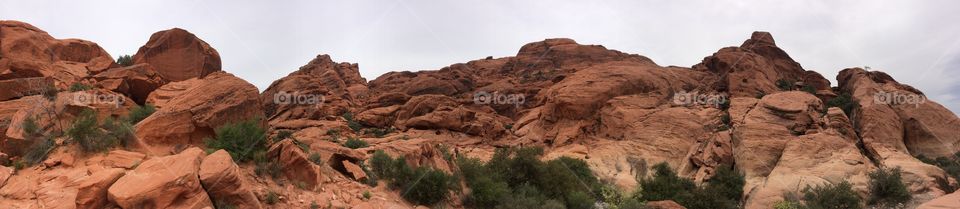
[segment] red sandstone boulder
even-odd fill
[[[274,82],[261,94],[260,98],[269,121],[284,121],[298,119],[305,119],[318,120],[323,119],[327,116],[338,116],[358,104],[358,98],[365,96],[367,89],[366,80],[360,76],[358,65],[353,63],[336,63],[327,55],[318,55],[315,59],[289,75]]]
[[[132,172],[120,178],[108,190],[108,199],[123,208],[183,208],[200,209],[213,206],[210,198],[202,186],[198,173],[204,153],[200,148],[190,148],[178,154],[169,156],[155,158],[145,161]]]
[[[197,145],[202,144],[202,140],[213,136],[215,129],[225,124],[237,122],[254,118],[262,118],[261,108],[256,87],[228,73],[218,72],[197,81],[187,81],[192,85],[165,102],[157,103],[161,108],[155,113],[137,124],[135,128],[135,134],[144,146],[154,154],[160,154],[169,153],[172,147],[179,145]],[[167,85],[181,85],[179,81]]]
[[[152,35],[147,43],[138,50],[133,59],[136,64],[147,63],[153,66],[158,73],[165,79],[171,81],[180,81],[192,78],[202,78],[210,74],[221,70],[221,61],[218,52],[193,34],[185,30],[177,28],[157,32]]]
[[[219,202],[236,206],[239,208],[249,208],[258,209],[262,207],[248,184],[244,180],[244,176],[241,174],[239,166],[234,162],[229,153],[223,150],[219,150],[203,158],[199,172],[200,181],[206,191],[214,202]]]

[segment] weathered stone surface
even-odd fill
[[[161,102],[161,108],[156,112],[136,125],[135,130],[136,137],[154,154],[170,153],[172,147],[179,145],[200,145],[203,139],[213,137],[215,129],[225,124],[237,122],[254,118],[262,118],[261,105],[258,98],[259,94],[255,86],[230,74],[218,72],[201,79],[192,86],[165,102]],[[167,85],[181,85],[176,82]]]
[[[141,47],[133,57],[135,64],[148,63],[153,66],[160,75],[165,79],[171,81],[181,81],[193,78],[202,78],[210,74],[221,70],[221,61],[218,52],[193,34],[185,30],[178,28],[174,28],[168,30],[160,31],[153,34],[145,45]]]
[[[213,206],[210,198],[202,186],[199,177],[198,172],[204,153],[200,148],[189,148],[178,154],[150,159],[144,162],[133,171],[117,180],[108,190],[108,199],[123,208],[187,208],[200,209]]]
[[[263,208],[260,204],[247,182],[245,182],[238,166],[231,157],[225,150],[219,150],[203,158],[199,172],[200,182],[213,201],[236,206],[239,208],[251,208],[256,209]]]
[[[100,171],[92,174],[79,182],[77,189],[76,204],[78,209],[98,209],[103,208],[108,204],[107,193],[108,188],[121,177],[124,176],[124,169],[115,168]]]
[[[129,97],[139,104],[145,104],[148,96],[155,90],[168,82],[159,75],[150,64],[144,63],[126,67],[109,69],[102,73],[98,74],[93,77],[97,82],[98,87],[121,93]]]

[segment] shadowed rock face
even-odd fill
[[[415,167],[424,166],[455,174],[458,169],[451,157],[465,156],[489,159],[497,147],[546,146],[545,160],[563,156],[584,159],[597,177],[629,191],[636,188],[636,178],[648,176],[653,165],[664,161],[682,175],[700,182],[711,179],[718,167],[732,165],[745,174],[744,208],[770,208],[782,199],[785,192],[799,191],[808,186],[849,181],[860,197],[869,197],[868,173],[882,167],[901,167],[904,181],[918,203],[940,196],[958,184],[940,168],[920,162],[915,156],[937,157],[954,155],[960,148],[960,122],[955,114],[931,100],[896,101],[898,96],[924,96],[921,92],[885,74],[851,67],[838,74],[839,88],[833,88],[821,74],[803,69],[765,32],[756,32],[740,46],[723,48],[692,67],[661,66],[645,57],[564,39],[548,39],[523,45],[515,56],[474,60],[428,71],[387,73],[369,82],[359,74],[359,64],[333,61],[329,55],[320,55],[292,73],[276,81],[261,94],[252,84],[220,70],[219,57],[214,49],[189,32],[177,28],[156,33],[135,57],[137,65],[120,68],[94,43],[77,40],[57,40],[25,23],[2,21],[0,29],[0,87],[0,106],[3,158],[19,159],[31,141],[20,124],[40,107],[62,114],[53,118],[40,115],[38,122],[46,132],[60,123],[69,124],[80,110],[99,110],[99,118],[120,117],[135,103],[155,105],[159,110],[136,125],[132,147],[142,153],[114,149],[103,155],[81,155],[68,142],[51,151],[51,157],[34,168],[11,172],[0,168],[0,206],[26,207],[37,202],[48,207],[64,201],[77,202],[80,208],[123,207],[169,207],[200,208],[230,203],[241,208],[305,208],[315,201],[320,206],[372,208],[415,208],[393,189],[365,185],[371,177],[365,160],[378,149]],[[258,163],[234,162],[225,150],[204,154],[202,139],[213,137],[215,128],[249,118],[261,118],[271,136]],[[82,92],[126,97],[120,106],[78,103],[70,98]],[[850,112],[827,105],[826,99],[849,94],[853,104]],[[61,93],[47,101],[31,83],[51,84]],[[77,81],[95,89],[71,93],[63,90]],[[650,207],[683,208],[674,202],[649,202]],[[948,205],[954,194],[933,201],[925,206]],[[451,197],[450,207],[463,208],[462,197]],[[349,140],[367,145],[353,149],[343,145]],[[270,194],[277,194],[278,202],[267,205]]]

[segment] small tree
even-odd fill
[[[252,159],[258,153],[266,152],[266,132],[260,125],[260,120],[256,118],[235,123],[232,123],[224,125],[216,129],[216,137],[212,139],[206,139],[205,142],[208,148],[215,150],[220,149],[226,150],[236,162],[245,162]]]
[[[67,130],[67,135],[75,142],[79,144],[83,151],[88,152],[104,151],[113,146],[117,145],[118,141],[113,140],[109,137],[105,137],[106,133],[101,129],[97,120],[97,117],[95,112],[91,110],[86,110],[79,114],[69,130]]]
[[[350,138],[342,145],[344,146],[353,149],[357,149],[367,147],[370,145],[365,141],[361,139],[355,138]]]
[[[134,64],[132,56],[128,55],[123,55],[119,56],[116,63],[124,67],[131,66]]]
[[[127,120],[132,124],[136,124],[156,112],[156,107],[151,104],[145,104],[147,105],[140,106],[136,106],[131,109],[127,117]]]
[[[883,207],[890,207],[905,203],[911,199],[910,193],[902,181],[900,167],[889,169],[881,168],[874,171],[869,174],[870,177],[869,186],[871,193],[871,197],[868,203],[872,205],[877,205]]]

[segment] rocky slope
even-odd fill
[[[880,72],[855,68],[845,69],[837,76],[838,88],[818,73],[804,69],[776,44],[770,33],[756,32],[740,46],[723,48],[692,67],[662,66],[645,57],[564,39],[549,39],[522,45],[516,56],[475,60],[428,71],[388,73],[369,81],[360,76],[358,64],[334,61],[330,55],[321,55],[261,92],[253,85],[221,70],[218,52],[191,33],[178,28],[155,33],[134,57],[135,65],[122,67],[93,42],[71,39],[59,40],[26,23],[0,20],[0,155],[0,184],[0,205],[20,208],[204,208],[225,204],[248,208],[301,208],[313,205],[343,208],[415,208],[387,185],[368,186],[364,162],[375,149],[407,159],[407,163],[452,172],[457,169],[442,154],[448,148],[455,154],[489,159],[497,147],[547,146],[546,159],[567,156],[585,160],[596,176],[629,192],[637,186],[636,178],[649,176],[651,166],[664,161],[681,174],[700,182],[711,178],[720,165],[733,165],[747,177],[742,200],[745,208],[770,208],[787,194],[808,186],[848,181],[862,198],[869,195],[867,174],[879,168],[900,167],[913,198],[912,206],[943,196],[920,207],[948,206],[957,194],[947,195],[958,183],[939,167],[923,163],[915,156],[948,157],[960,150],[960,121],[956,115],[934,101],[897,99],[920,97],[923,93]],[[259,165],[236,161],[224,150],[205,150],[205,139],[215,137],[217,127],[259,117],[271,137],[262,156],[276,163],[277,178],[259,175]],[[84,152],[65,131],[87,110],[95,110],[100,121],[125,117],[132,106],[150,104],[159,110],[130,128],[131,140],[103,152]],[[48,133],[51,144],[42,153],[50,155],[41,162],[20,168],[13,168],[36,150],[39,139],[33,132]],[[371,146],[352,150],[339,144],[347,138],[364,139]],[[448,207],[464,208],[457,195],[444,202]],[[837,98],[849,98],[849,106],[830,105]],[[37,128],[25,127],[26,121],[37,124]],[[70,89],[78,84],[90,89]]]

